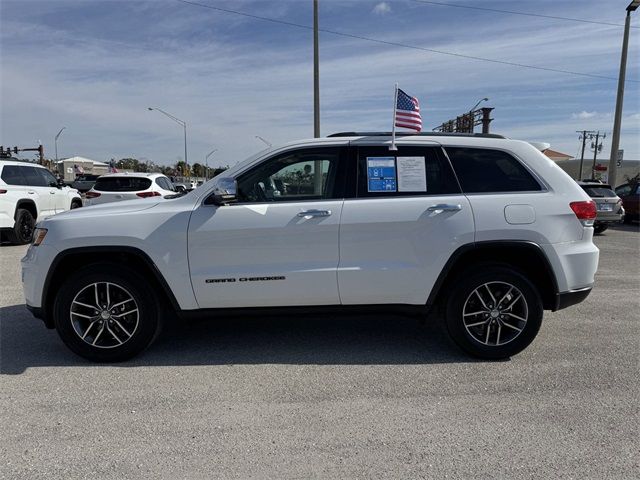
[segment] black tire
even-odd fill
[[[54,323],[59,335],[65,344],[76,354],[94,362],[118,362],[128,360],[143,351],[153,342],[160,330],[161,323],[158,298],[145,278],[134,270],[123,265],[103,264],[92,264],[80,269],[63,283],[57,293],[53,309]],[[96,303],[91,297],[97,296],[102,307],[106,302],[105,284],[110,284],[110,304],[99,310],[87,307]],[[111,309],[128,295],[133,299],[127,303]],[[100,315],[106,310],[107,314],[118,311],[119,313],[106,319]],[[81,303],[73,303],[75,299],[81,301],[87,294],[89,299]],[[135,307],[138,313],[122,315]],[[83,340],[79,332],[84,332],[88,340]],[[94,284],[98,284],[98,293],[95,293]],[[96,324],[88,333],[90,323]],[[91,316],[90,320],[79,315]],[[94,346],[89,343],[95,338]],[[97,335],[101,328],[103,335]],[[76,313],[72,313],[72,303]]]
[[[448,332],[456,344],[469,354],[484,359],[503,359],[513,356],[525,349],[535,338],[540,328],[543,314],[543,304],[537,289],[522,273],[507,266],[486,264],[465,272],[454,282],[447,301],[445,317]],[[514,301],[512,308],[500,310],[497,305],[493,305],[490,294],[484,292],[488,283],[498,304],[503,307]],[[477,297],[476,289],[481,289],[484,299]],[[482,301],[493,307],[489,310],[483,306]],[[526,322],[518,321],[517,317],[526,318]],[[516,299],[517,293],[522,294],[522,299]],[[506,293],[511,286],[513,294]],[[473,314],[476,310],[487,313]],[[503,335],[502,343],[499,335]]]
[[[600,234],[607,230],[608,229],[608,225],[598,225],[594,226],[594,233],[596,234]]]
[[[74,209],[82,207],[82,202],[78,200],[73,200],[70,206],[70,209]]]
[[[35,225],[35,220],[29,210],[18,208],[15,215],[15,221],[14,228],[8,232],[8,238],[11,243],[22,245],[31,242]]]

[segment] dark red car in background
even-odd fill
[[[618,186],[615,190],[615,192],[622,200],[625,211],[625,223],[629,223],[633,220],[640,220],[640,183],[629,183]]]

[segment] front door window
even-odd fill
[[[245,203],[295,201],[321,200],[331,198],[336,198],[337,192],[335,187],[339,156],[339,149],[331,148],[305,150],[283,154],[267,161],[238,178],[238,202]]]

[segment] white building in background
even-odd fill
[[[83,174],[102,175],[108,173],[109,166],[107,163],[94,160],[79,156],[76,156],[68,158],[62,159],[56,162],[56,170],[59,175],[62,176],[65,182],[72,182],[79,175]]]
[[[593,158],[585,158],[583,163],[582,172],[582,179],[586,179],[595,178],[607,184],[608,178],[609,158],[596,159],[595,169],[592,175],[593,163]],[[628,179],[640,173],[640,160],[623,160],[617,171],[617,183],[616,187],[627,182]],[[580,166],[580,159],[569,159],[556,161],[557,165],[570,175],[573,179],[578,179],[578,174]]]
[[[571,156],[558,151],[552,150],[549,143],[529,142],[552,160],[574,179],[579,180],[590,179],[594,178],[607,183],[608,177],[609,159],[604,157],[597,159],[594,166],[593,156],[589,157],[586,151],[583,162],[581,179],[579,178],[580,160]],[[616,187],[627,182],[628,178],[634,177],[640,173],[640,160],[627,160],[623,159],[618,169]]]

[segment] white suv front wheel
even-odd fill
[[[461,275],[451,290],[446,309],[446,322],[448,331],[452,338],[462,349],[475,356],[488,359],[498,359],[507,358],[520,352],[532,342],[539,330],[543,314],[542,300],[535,286],[521,273],[504,266],[494,265],[484,265]]]
[[[53,308],[55,326],[63,342],[77,354],[94,362],[116,362],[126,360],[136,355],[149,346],[158,332],[160,324],[156,298],[148,283],[139,273],[123,265],[93,264],[85,267],[66,280],[59,291]]]

